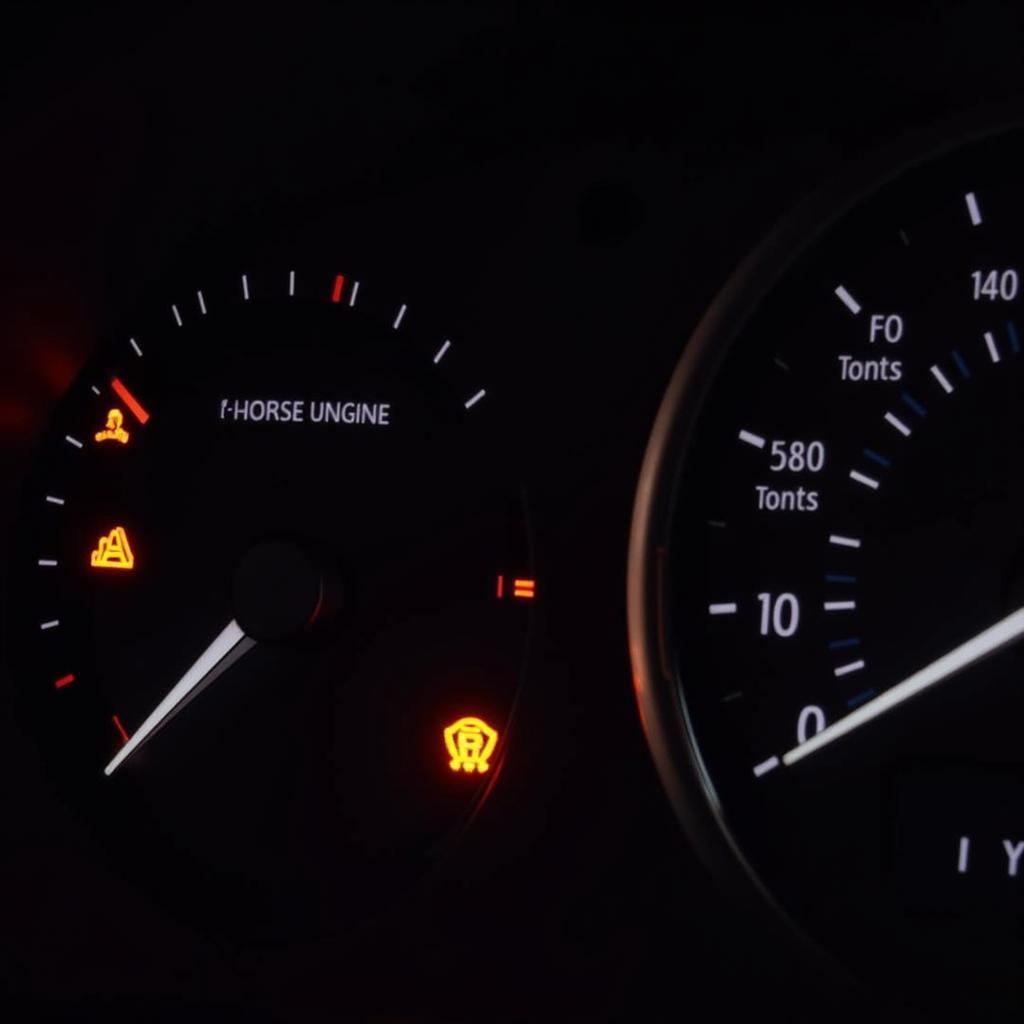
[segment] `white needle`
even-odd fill
[[[129,757],[193,698],[254,646],[255,641],[246,635],[236,621],[232,620],[173,687],[104,769],[104,775],[109,776]]]
[[[782,762],[788,766],[793,764],[895,707],[928,688],[946,679],[1012,642],[1024,637],[1024,607],[1011,614],[866,703],[783,755]]]

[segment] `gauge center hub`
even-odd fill
[[[295,541],[284,539],[260,541],[241,557],[235,572],[233,590],[233,603],[236,620],[247,636],[259,641],[278,642],[296,639],[305,634],[322,621],[328,605],[338,603],[328,600],[328,574],[307,547]]]

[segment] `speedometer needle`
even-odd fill
[[[256,641],[246,635],[236,621],[232,620],[214,640],[172,688],[105,768],[103,773],[108,777],[193,698],[218,677],[254,646]]]
[[[1011,614],[911,675],[783,755],[782,762],[788,766],[797,762],[929,688],[963,670],[980,660],[1024,636],[1024,607]]]

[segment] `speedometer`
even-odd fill
[[[1022,258],[1024,146],[1011,131],[890,165],[869,189],[823,203],[792,221],[751,259],[717,301],[683,356],[657,421],[640,485],[631,556],[631,634],[639,700],[660,771],[687,826],[711,858],[752,883],[803,929],[864,972],[904,977],[921,967],[983,988],[1017,970],[1024,899],[1024,662],[1024,262]]]

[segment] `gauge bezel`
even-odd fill
[[[686,687],[665,622],[666,566],[670,527],[679,495],[682,473],[696,425],[726,356],[765,298],[809,249],[856,208],[914,169],[965,148],[1021,130],[1024,119],[1018,109],[996,116],[963,118],[933,126],[897,144],[883,147],[791,211],[733,272],[686,343],[655,418],[638,481],[628,551],[627,584],[628,629],[634,689],[643,728],[659,777],[685,832],[704,864],[723,882],[761,926],[790,943],[797,955],[811,956],[818,968],[847,983],[864,982],[791,916],[744,853],[703,758],[685,698]]]

